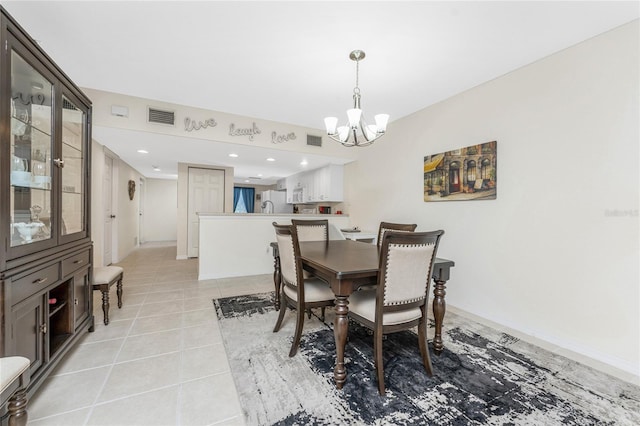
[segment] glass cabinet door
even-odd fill
[[[63,95],[62,102],[62,166],[61,170],[62,178],[62,186],[61,207],[62,211],[61,222],[61,236],[82,232],[85,230],[85,197],[86,189],[84,185],[85,165],[83,148],[85,137],[84,133],[86,117],[85,112],[81,110],[67,97]]]
[[[51,239],[52,209],[52,152],[54,147],[52,110],[53,84],[33,67],[19,54],[12,50],[11,55],[11,104],[10,137],[10,246],[14,247]]]

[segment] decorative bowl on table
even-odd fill
[[[22,238],[26,241],[31,241],[33,236],[40,232],[45,225],[41,222],[37,222],[25,223],[22,222],[18,223],[13,223],[14,228],[18,230],[18,232]]]

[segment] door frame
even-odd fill
[[[105,161],[108,157],[112,163],[111,190],[111,214],[116,216],[112,220],[111,232],[108,236],[106,230],[103,232],[104,236],[103,249],[103,265],[106,266],[111,263],[118,261],[118,232],[117,228],[118,196],[118,187],[117,183],[118,179],[118,161],[119,157],[106,148],[104,149]],[[111,242],[111,262],[107,264],[106,254],[104,248],[104,246],[108,240],[109,238]],[[106,206],[103,206],[102,213],[104,214]],[[101,217],[104,224],[105,217]],[[103,180],[103,189],[104,187],[104,178]]]

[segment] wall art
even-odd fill
[[[482,200],[491,200],[496,199],[497,189],[497,140],[481,144],[474,145],[459,149],[424,157],[424,202],[441,201]]]

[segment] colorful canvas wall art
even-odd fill
[[[474,145],[459,149],[424,157],[424,202],[441,201],[484,200],[491,200],[496,199],[497,189],[497,140],[481,144]]]

